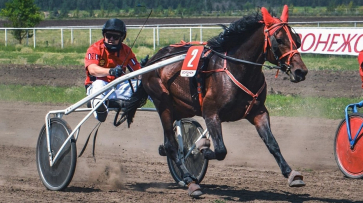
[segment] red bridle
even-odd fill
[[[280,66],[285,65],[290,68],[290,64],[292,57],[296,54],[300,54],[297,50],[296,48],[297,46],[292,36],[288,26],[287,22],[280,22],[268,27],[265,24],[264,32],[265,38],[264,53],[267,53],[268,47],[269,46],[276,60],[277,60],[279,64],[278,65]],[[273,49],[273,43],[271,43],[271,38],[274,37],[276,32],[282,28],[283,29],[284,29],[289,39],[290,43],[290,51],[285,53],[280,56],[276,56],[278,55],[272,50],[271,49]],[[287,60],[282,65],[280,60],[284,58],[284,57],[288,56]]]

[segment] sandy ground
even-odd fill
[[[59,201],[72,202],[76,201],[87,202],[213,202],[219,200],[227,202],[231,201],[254,202],[347,202],[363,200],[359,188],[363,181],[345,178],[336,165],[333,153],[333,143],[335,131],[340,120],[326,120],[320,119],[272,117],[272,129],[281,148],[283,154],[292,168],[300,170],[305,175],[306,187],[302,188],[289,188],[276,163],[259,137],[253,126],[244,120],[236,122],[223,124],[223,131],[228,152],[227,158],[223,161],[211,161],[205,178],[201,185],[206,194],[200,199],[194,200],[186,196],[186,191],[175,183],[169,173],[165,157],[159,157],[157,149],[162,142],[162,131],[157,114],[153,112],[138,112],[130,129],[125,126],[113,127],[111,118],[101,126],[96,145],[96,163],[92,156],[92,144],[87,148],[85,154],[78,159],[75,175],[67,189],[63,192],[48,191],[42,184],[37,172],[35,159],[36,143],[40,129],[44,122],[44,116],[50,110],[63,109],[68,106],[37,105],[25,103],[12,103],[2,102],[0,106],[1,117],[0,124],[3,129],[0,134],[0,194],[2,202],[42,202]],[[77,143],[78,153],[82,149],[87,136],[96,123],[95,119],[90,119],[83,127]],[[73,128],[82,117],[83,113],[76,113],[63,117]]]
[[[47,112],[66,108],[68,106],[60,106],[19,102],[0,102],[0,125],[2,130],[0,134],[0,202],[120,202],[282,202],[342,202],[363,201],[360,190],[362,180],[345,178],[336,165],[333,148],[335,132],[340,120],[309,118],[295,118],[275,117],[271,118],[273,132],[287,161],[293,169],[300,170],[304,175],[307,186],[303,188],[288,188],[286,180],[281,174],[275,161],[258,135],[254,127],[244,120],[230,123],[223,123],[223,132],[228,154],[224,161],[211,161],[206,176],[201,185],[205,194],[201,199],[192,199],[187,196],[186,189],[178,186],[173,180],[168,170],[165,157],[159,157],[157,148],[163,141],[162,129],[156,112],[138,112],[130,129],[125,124],[115,128],[112,123],[114,115],[113,111],[100,129],[96,144],[96,163],[92,156],[92,144],[89,145],[82,157],[78,158],[75,174],[68,188],[62,192],[49,191],[43,186],[37,171],[35,157],[37,138]],[[266,71],[266,78],[270,91],[286,94],[310,95],[331,97],[342,96],[357,96],[360,92],[359,76],[352,72],[336,72],[324,71],[310,72],[306,81],[293,85],[282,74],[275,80],[273,71]],[[2,66],[0,70],[0,82],[9,84],[13,83],[62,86],[73,85],[82,85],[83,73],[76,67],[66,72],[63,67],[25,66]],[[92,118],[83,125],[77,144],[78,153],[80,152],[88,135],[97,122]],[[73,113],[64,117],[72,128],[83,118],[84,113]],[[203,120],[196,118],[204,126]]]

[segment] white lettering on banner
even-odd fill
[[[297,50],[301,53],[329,54],[340,55],[357,55],[363,48],[363,28],[294,28],[299,35],[301,39],[301,47]]]

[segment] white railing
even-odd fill
[[[82,33],[83,39],[78,41],[82,41],[84,43],[77,43],[77,45],[90,45],[101,38],[101,31],[102,27],[97,26],[91,27],[81,27],[79,26],[75,27],[55,27],[33,28],[0,28],[0,33],[2,30],[4,35],[3,42],[5,46],[8,46],[10,41],[14,44],[18,42],[8,33],[12,30],[28,30],[33,36],[30,38],[25,37],[22,44],[30,46],[37,47],[37,44],[42,42],[48,46],[50,41],[55,41],[56,35],[60,43],[52,43],[64,48],[65,44],[72,46],[76,44],[75,39],[82,37],[74,33],[81,31]],[[145,43],[149,45],[152,45],[154,50],[160,45],[161,32],[167,30],[170,32],[166,38],[175,39],[165,43],[170,44],[176,43],[181,41],[179,40],[192,41],[200,41],[207,40],[203,34],[203,30],[221,30],[221,27],[216,26],[212,27],[206,27],[202,26],[194,27],[167,27],[155,26],[157,27],[146,26],[142,32],[144,32],[144,38],[150,38],[150,34],[152,37],[152,43]],[[141,26],[137,27],[133,27],[129,26],[128,29],[128,37],[130,41],[136,38],[136,34],[141,30]],[[39,31],[48,31],[48,34],[40,36]],[[188,33],[188,38],[182,37],[186,30]],[[215,35],[207,35],[210,37],[218,34],[220,32],[217,31],[212,33]],[[194,33],[198,35],[198,39],[193,38]],[[2,42],[1,37],[1,32],[0,34],[0,45]],[[133,31],[133,35],[129,35],[131,31]],[[67,32],[69,36],[65,36],[65,32]],[[87,35],[87,43],[84,39]],[[68,41],[66,44],[66,39]]]
[[[169,24],[145,25],[141,32],[142,25],[128,25],[128,33],[127,38],[125,41],[126,44],[131,44],[135,41],[136,37],[141,30],[140,35],[136,42],[135,46],[152,46],[154,50],[158,47],[180,42],[180,40],[189,41],[206,41],[212,37],[218,35],[222,30],[220,26],[212,23],[208,24]],[[11,30],[21,29],[24,30],[28,30],[34,35],[31,37],[25,37],[22,42],[23,45],[38,47],[50,46],[63,48],[67,46],[81,46],[86,47],[98,40],[102,38],[101,33],[102,25],[98,26],[75,26],[27,28],[0,28],[0,45],[4,44],[5,46],[18,44],[18,41],[10,33]],[[318,22],[290,22],[289,24],[293,27],[299,27],[308,25],[312,27],[321,27],[321,25],[339,24],[347,26],[362,28],[363,30],[363,21],[322,21]],[[230,23],[221,23],[227,25]]]

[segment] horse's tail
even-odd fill
[[[132,94],[131,99],[127,101],[127,104],[123,110],[123,114],[122,114],[121,118],[126,116],[128,127],[130,127],[130,126],[133,121],[133,119],[138,108],[139,108],[145,105],[148,97],[148,95],[144,89],[142,83],[137,87],[137,88],[136,92]]]

